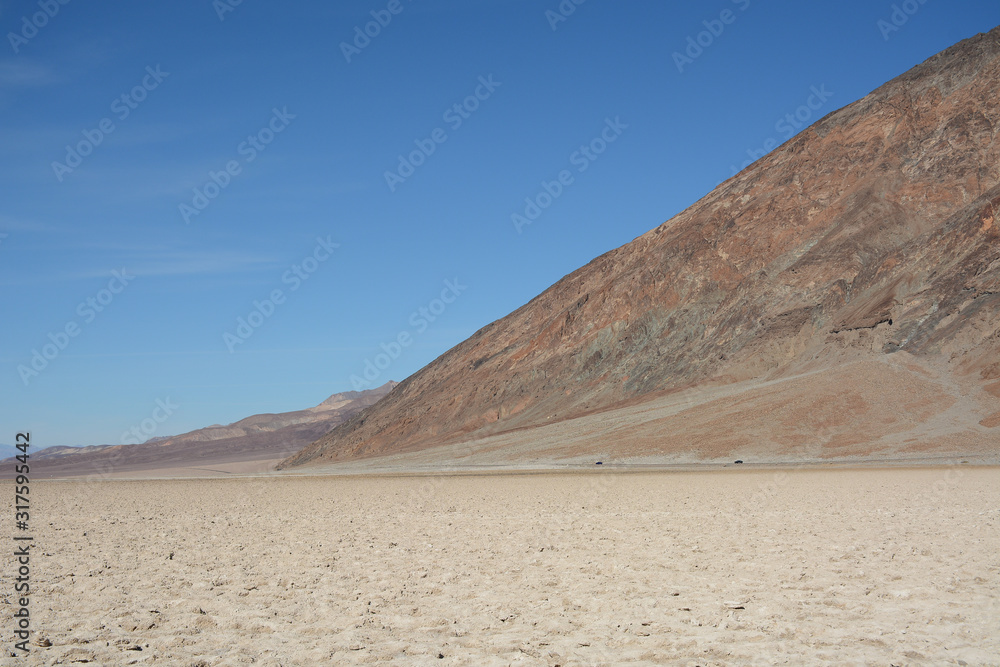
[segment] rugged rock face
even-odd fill
[[[393,453],[547,424],[668,391],[805,372],[903,351],[926,363],[946,363],[951,373],[983,381],[1000,378],[1000,222],[1000,141],[1000,32],[998,28],[956,44],[851,105],[830,114],[722,185],[684,212],[624,246],[607,253],[569,275],[517,311],[489,325],[400,384],[387,398],[341,425],[282,464],[288,466]]]
[[[335,394],[316,407],[293,412],[255,415],[225,426],[217,425],[175,436],[153,438],[141,444],[117,445],[99,445],[82,448],[70,447],[50,447],[31,454],[34,474],[41,476],[64,475],[82,475],[154,468],[196,466],[210,463],[281,459],[294,453],[355,414],[372,405],[389,392],[398,383],[390,382],[380,387],[364,391]],[[13,471],[13,465],[3,469]]]

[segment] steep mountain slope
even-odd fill
[[[341,425],[283,463],[283,467],[408,451],[542,425],[668,392],[805,373],[904,352],[912,356],[916,368],[937,369],[962,386],[955,396],[970,396],[983,421],[969,424],[971,436],[998,442],[991,410],[1000,411],[986,382],[1000,378],[1000,225],[995,220],[1000,204],[1000,95],[1000,31],[999,27],[947,49],[860,100],[829,115],[725,183],[675,218],[570,274],[517,311],[489,325],[406,380],[383,401]]]
[[[90,446],[83,448],[54,446],[30,453],[33,473],[38,476],[99,474],[157,468],[177,468],[254,461],[273,461],[290,455],[388,394],[397,383],[391,382],[375,389],[335,394],[316,407],[284,413],[254,415],[225,426],[217,425],[174,436],[154,438],[140,444]],[[14,467],[0,465],[0,469],[10,471]]]

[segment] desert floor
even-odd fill
[[[28,659],[0,658],[0,664],[314,665],[331,664],[593,665],[598,664],[755,665],[784,664],[1000,665],[1000,468],[959,466],[917,469],[753,470],[654,473],[506,474],[434,476],[302,477],[32,483],[34,643]],[[12,559],[2,562],[3,656],[10,654]],[[13,487],[4,481],[0,490],[13,497]]]

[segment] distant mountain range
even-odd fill
[[[138,470],[173,468],[184,469],[212,467],[223,469],[234,464],[242,464],[245,472],[249,463],[260,462],[261,469],[267,469],[272,462],[289,456],[389,393],[399,383],[389,382],[375,389],[334,394],[317,406],[293,412],[254,415],[228,425],[216,425],[179,435],[153,438],[141,444],[77,447],[55,446],[30,452],[33,476],[84,475],[110,473],[118,474]],[[8,477],[13,471],[12,461],[0,462],[0,477]],[[5,459],[18,453],[13,447],[6,446],[0,453]]]

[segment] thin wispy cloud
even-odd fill
[[[55,227],[48,224],[4,215],[0,214],[0,232],[11,233],[45,233],[55,231]]]
[[[144,277],[178,277],[204,275],[227,276],[244,275],[276,269],[283,266],[282,260],[274,256],[238,251],[211,251],[191,250],[187,251],[111,253],[104,255],[99,266],[71,272],[48,272],[37,275],[19,274],[17,278],[0,282],[4,286],[15,286],[28,284],[69,282],[110,277],[112,270],[124,270],[127,274]]]
[[[2,60],[0,64],[0,87],[33,87],[49,85],[60,82],[59,78],[54,72],[44,65],[27,60]]]
[[[140,276],[186,276],[206,274],[228,274],[245,273],[270,269],[280,266],[279,260],[272,256],[236,251],[210,251],[193,250],[187,251],[160,253],[156,255],[142,254],[122,257],[121,261],[130,273]],[[77,277],[94,277],[107,275],[107,270],[84,273]]]

